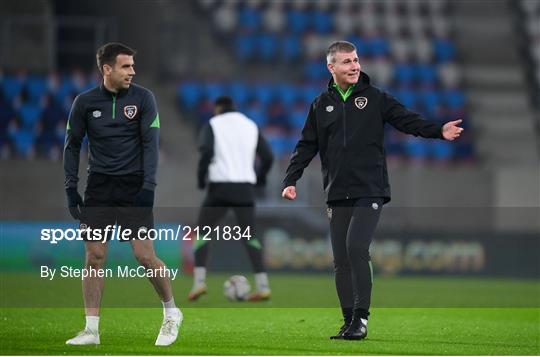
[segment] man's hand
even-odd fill
[[[443,126],[442,130],[442,134],[445,140],[452,141],[459,137],[461,133],[462,133],[464,129],[458,126],[462,121],[461,119],[457,120],[448,122]]]
[[[83,200],[76,188],[72,187],[66,189],[66,192],[68,204],[68,208],[70,213],[72,217],[76,220],[80,219],[81,213],[81,208],[83,205]]]
[[[289,186],[285,188],[282,193],[282,197],[289,200],[295,200],[296,196],[296,191],[295,186]]]
[[[134,206],[137,207],[153,207],[154,203],[154,191],[149,190],[145,189],[141,189],[137,194],[135,197]]]

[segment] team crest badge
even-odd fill
[[[124,107],[124,113],[127,118],[131,120],[132,119],[136,116],[137,112],[137,106],[133,105],[129,105]]]
[[[334,107],[330,105],[331,106],[327,106],[326,109],[327,112],[332,112],[334,109]]]
[[[359,109],[363,109],[367,106],[368,100],[366,97],[357,97],[354,102],[357,108]]]
[[[329,219],[332,219],[332,215],[333,211],[332,208],[327,208],[327,215]]]
[[[95,118],[97,118],[101,117],[102,113],[100,112],[102,111],[96,110],[92,112],[92,116]]]

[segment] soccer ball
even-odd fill
[[[227,298],[232,301],[241,301],[245,300],[249,293],[251,289],[250,285],[246,277],[238,275],[234,275],[224,282],[224,293]]]

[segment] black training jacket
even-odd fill
[[[80,150],[84,136],[88,136],[89,158],[88,173],[94,172],[111,175],[139,174],[144,176],[143,188],[153,191],[156,185],[156,174],[159,152],[159,116],[154,96],[150,90],[132,83],[129,88],[115,93],[110,92],[102,85],[82,93],[76,97],[72,106],[67,125],[64,152],[65,187],[77,187]]]
[[[419,114],[409,111],[392,96],[371,85],[368,76],[362,72],[359,80],[350,96],[344,102],[338,91],[334,88],[332,79],[326,91],[320,94],[312,103],[299,141],[290,160],[282,187],[294,186],[313,157],[319,152],[322,165],[323,183],[327,202],[338,200],[365,197],[383,197],[386,203],[391,197],[387,171],[384,144],[384,125],[388,123],[405,133],[428,138],[442,138],[442,125],[433,121],[424,120]]]

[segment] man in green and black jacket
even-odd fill
[[[78,95],[73,103],[67,125],[64,156],[65,185],[69,210],[74,219],[79,220],[82,229],[90,228],[92,233],[85,236],[85,247],[86,255],[85,268],[89,271],[103,269],[109,243],[104,234],[109,226],[117,225],[123,229],[130,229],[132,234],[129,238],[136,258],[141,266],[158,273],[149,277],[163,304],[164,310],[164,321],[155,345],[170,345],[176,340],[182,317],[180,310],[175,306],[169,276],[165,273],[165,265],[155,254],[152,241],[147,239],[136,239],[144,237],[144,231],[153,228],[153,209],[159,150],[159,116],[154,96],[150,90],[131,82],[135,74],[133,57],[136,51],[120,43],[109,43],[99,49],[96,56],[98,68],[104,77],[101,85]],[[65,343],[74,345],[99,344],[99,312],[103,288],[103,277],[89,276],[82,281],[86,316],[86,328],[75,337]],[[80,152],[82,142],[85,135],[88,139],[89,159],[88,178],[83,200],[77,190]],[[96,237],[103,237],[103,241],[97,241]],[[98,230],[102,236],[95,235]]]
[[[458,126],[461,120],[452,121],[442,125],[432,121],[425,120],[418,114],[410,111],[390,95],[371,85],[368,76],[362,72],[355,46],[347,41],[337,41],[330,46],[327,53],[327,67],[332,75],[327,91],[320,94],[312,103],[299,141],[296,146],[284,179],[282,197],[293,201],[296,197],[296,183],[314,156],[319,153],[321,158],[324,190],[327,198],[335,273],[335,282],[345,322],[338,334],[331,338],[358,340],[366,337],[372,286],[372,272],[369,249],[380,215],[383,204],[391,201],[384,146],[384,125],[388,123],[405,133],[428,138],[451,140],[458,138],[463,129]]]

